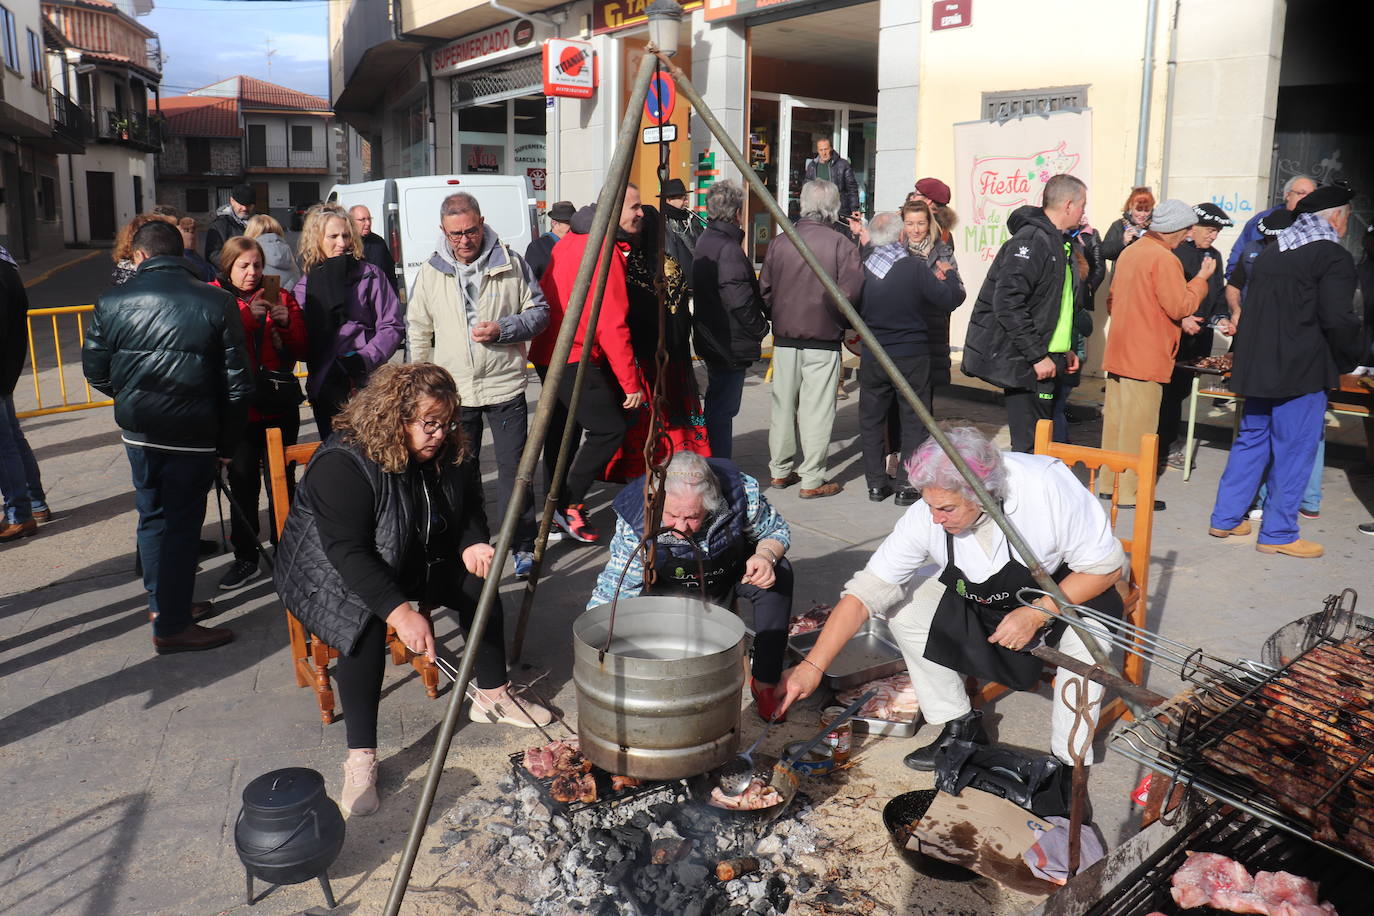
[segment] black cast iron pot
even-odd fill
[[[337,804],[327,796],[322,774],[307,768],[286,768],[261,775],[248,784],[243,793],[243,806],[237,818],[234,831],[236,850],[247,871],[248,903],[253,903],[252,883],[254,876],[273,885],[297,884],[315,878],[319,879],[330,907],[335,906],[326,872],[341,850],[345,836],[345,823]]]

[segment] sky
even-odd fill
[[[239,74],[263,79],[286,87],[328,98],[327,0],[154,0],[154,10],[137,21],[159,34],[164,57],[162,96],[173,96]],[[274,50],[269,73],[267,50]]]

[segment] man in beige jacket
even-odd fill
[[[440,209],[442,235],[436,251],[421,269],[407,307],[407,334],[412,362],[432,361],[448,370],[456,381],[462,405],[458,418],[475,459],[479,456],[485,418],[491,428],[498,472],[499,510],[504,513],[512,495],[517,466],[527,438],[526,343],[548,327],[549,312],[538,281],[522,257],[509,249],[484,222],[476,198],[460,191],[445,198]],[[535,530],[532,499],[521,514],[513,552],[515,573],[523,579],[532,567]]]

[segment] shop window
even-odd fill
[[[4,53],[5,65],[10,69],[16,72],[21,72],[21,64],[16,19],[8,7],[0,6],[0,20],[3,20],[4,38]]]
[[[983,92],[982,97],[983,118],[987,120],[1002,121],[1012,118],[1033,115],[1041,115],[1063,110],[1078,110],[1086,107],[1087,85],[1078,85],[1006,92]]]
[[[52,176],[40,176],[40,194],[39,209],[42,214],[42,220],[54,223],[58,218],[56,181]]]
[[[187,188],[185,192],[185,206],[188,213],[205,213],[211,211],[210,203],[209,190],[204,188]]]
[[[313,131],[310,125],[291,126],[291,148],[293,152],[313,152]]]

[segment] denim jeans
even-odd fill
[[[11,523],[23,522],[32,518],[32,503],[44,503],[45,497],[37,462],[19,424],[12,396],[0,397],[0,492],[4,499],[4,521]]]
[[[481,446],[484,423],[491,428],[498,475],[498,510],[500,514],[491,526],[494,534],[503,522],[504,516],[513,494],[518,466],[527,441],[527,418],[528,410],[526,396],[522,393],[516,397],[500,404],[460,408],[459,419],[474,460],[480,461]],[[513,551],[533,551],[536,532],[534,513],[534,495],[531,491],[518,520],[513,547]]]
[[[214,478],[217,457],[212,453],[180,452],[126,445],[139,515],[137,534],[139,551],[142,559],[144,586],[149,595],[149,609],[154,613],[153,634],[160,637],[174,636],[192,625],[191,608],[201,531],[206,509],[206,499]]]
[[[704,416],[712,457],[732,459],[733,421],[740,408],[747,369],[707,364],[708,385],[704,400]]]

